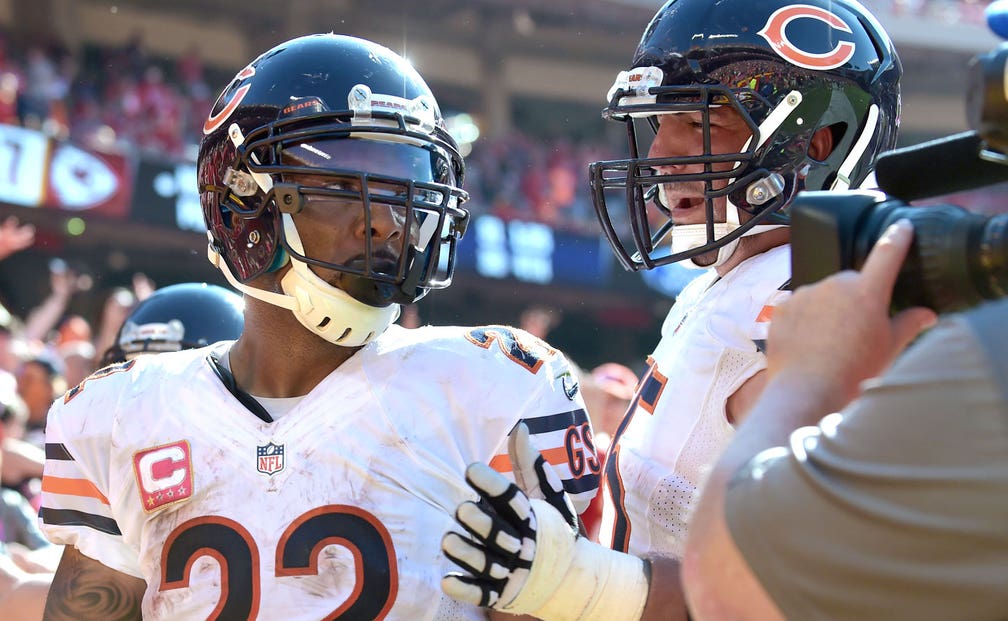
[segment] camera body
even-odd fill
[[[983,301],[1008,296],[1008,213],[988,217],[954,205],[910,206],[906,201],[976,188],[1008,180],[1008,103],[1005,78],[1008,67],[1008,43],[971,60],[967,117],[973,132],[895,151],[881,157],[877,171],[881,191],[801,192],[791,206],[792,286],[810,284],[840,270],[861,268],[869,251],[889,225],[903,217],[914,223],[914,240],[894,287],[893,310],[922,305],[941,313],[966,309]]]
[[[792,206],[792,286],[812,283],[843,269],[860,269],[872,247],[889,225],[902,218],[910,219],[914,226],[914,240],[902,267],[894,289],[892,304],[895,310],[912,306],[926,306],[938,312],[951,312],[971,307],[983,301],[1008,296],[1008,214],[989,217],[974,213],[956,205],[936,205],[915,207],[876,191],[820,192],[799,193]]]

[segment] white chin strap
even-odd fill
[[[709,265],[701,265],[694,262],[695,256],[676,263],[683,267],[694,269],[705,269],[718,267],[728,261],[735,251],[741,238],[762,233],[786,226],[782,224],[774,225],[757,225],[744,233],[738,238],[721,246],[717,250],[717,259]],[[672,252],[675,253],[693,249],[702,246],[707,243],[707,230],[705,224],[674,226],[672,233]],[[739,224],[715,223],[714,232],[716,238],[721,238],[738,228]],[[729,212],[736,212],[735,206],[729,206]]]
[[[385,307],[374,307],[360,302],[342,290],[330,285],[316,275],[307,264],[291,257],[291,267],[281,280],[282,294],[252,287],[238,282],[218,253],[214,251],[212,241],[207,250],[209,259],[223,273],[230,284],[238,290],[262,301],[290,310],[305,328],[327,341],[340,346],[353,347],[364,345],[384,332],[399,316],[400,308],[398,304],[391,304]],[[281,214],[287,242],[296,253],[305,254],[300,239],[290,214]]]
[[[673,225],[670,233],[671,241],[671,253],[677,253],[695,249],[708,243],[706,224]],[[756,225],[744,233],[738,238],[721,246],[717,250],[717,257],[715,261],[708,265],[697,264],[692,257],[679,261],[677,265],[693,269],[705,269],[718,267],[728,261],[736,250],[741,238],[766,232],[786,226],[781,223],[771,225]],[[740,225],[738,214],[738,209],[731,201],[727,201],[726,210],[726,223],[714,223],[714,233],[715,239],[720,239],[737,229]]]

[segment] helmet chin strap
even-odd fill
[[[384,332],[399,316],[400,308],[398,304],[391,304],[385,307],[374,307],[360,302],[342,290],[330,285],[316,275],[307,264],[294,258],[290,258],[291,268],[283,277],[280,283],[283,294],[272,292],[242,284],[236,279],[220,256],[214,249],[211,241],[208,250],[209,259],[224,275],[230,284],[238,290],[264,302],[290,310],[300,323],[311,332],[331,343],[346,347],[356,347],[366,344]],[[290,214],[282,214],[284,229],[287,241],[295,252],[304,254],[300,238]]]
[[[706,224],[674,225],[671,232],[671,249],[673,253],[688,251],[702,246],[708,243]],[[756,225],[737,238],[717,248],[717,257],[713,263],[706,265],[697,264],[692,257],[680,261],[676,264],[691,269],[705,269],[717,267],[727,262],[735,252],[742,237],[755,235],[786,226],[781,224],[773,225]],[[716,239],[722,238],[739,227],[738,210],[729,200],[726,211],[728,223],[714,223],[714,234]]]

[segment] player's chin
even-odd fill
[[[714,264],[718,258],[718,250],[703,253],[695,256],[690,259],[696,265],[704,267],[708,267]]]

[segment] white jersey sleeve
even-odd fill
[[[516,412],[517,419],[525,422],[529,429],[531,438],[546,460],[557,472],[578,513],[584,512],[598,490],[601,469],[594,443],[593,433],[577,380],[565,356],[541,340],[522,330],[497,326],[490,326],[471,330],[466,337],[474,343],[489,347],[495,343],[508,358],[531,374],[543,374],[542,378],[524,398],[515,395],[514,402],[523,404]],[[492,468],[511,477],[512,467],[507,452],[507,439],[503,438],[490,462]]]
[[[48,415],[46,428],[45,461],[40,512],[40,523],[48,539],[53,543],[74,546],[83,554],[115,570],[137,577],[142,577],[135,552],[124,542],[122,533],[110,506],[110,447],[118,391],[129,383],[133,361],[102,368],[54,403]]]
[[[522,330],[508,326],[492,325],[468,328],[450,327],[431,327],[410,331],[394,330],[394,349],[409,352],[409,367],[427,369],[428,383],[425,390],[409,394],[409,403],[394,403],[390,400],[403,392],[391,390],[396,381],[390,377],[379,377],[385,370],[371,369],[372,382],[384,382],[390,390],[382,390],[389,411],[397,412],[395,425],[406,427],[409,419],[403,412],[414,411],[424,419],[408,428],[424,427],[445,418],[445,413],[427,410],[439,406],[447,396],[455,412],[450,416],[451,426],[439,431],[438,447],[419,447],[412,442],[413,450],[432,450],[422,461],[427,464],[445,461],[444,447],[464,447],[470,451],[445,466],[443,477],[447,483],[457,485],[466,465],[481,460],[510,478],[512,468],[507,453],[507,434],[522,420],[529,427],[533,443],[556,470],[579,513],[585,509],[598,490],[601,466],[597,459],[591,427],[576,377],[564,355],[541,340]],[[385,352],[383,360],[395,360],[394,352]],[[424,347],[418,347],[405,337],[422,341]],[[455,506],[444,507],[452,515]],[[424,360],[416,360],[422,351]]]

